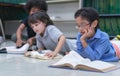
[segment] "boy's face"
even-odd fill
[[[75,19],[77,26],[76,27],[81,34],[84,34],[85,32],[86,29],[87,31],[90,27],[90,23],[85,19],[84,19],[80,16]]]
[[[36,12],[40,11],[41,10],[35,7],[32,7],[29,13],[30,15]]]
[[[40,21],[35,22],[37,23],[31,24],[31,27],[35,33],[39,34],[43,34],[45,30],[46,24]]]

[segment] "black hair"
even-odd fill
[[[25,6],[24,7],[27,13],[28,12],[29,13],[32,7],[35,7],[41,10],[45,10],[43,11],[47,12],[48,8],[47,4],[45,0],[28,0]]]
[[[53,25],[53,23],[49,16],[48,15],[45,11],[38,11],[40,12],[33,13],[33,14],[29,16],[28,21],[29,24],[33,24],[38,22],[38,20],[39,20],[46,24],[46,27],[50,25]]]
[[[99,22],[99,14],[98,13],[94,8],[90,7],[84,7],[80,9],[75,12],[74,18],[76,18],[80,16],[83,18],[85,18],[90,24],[95,20],[97,20]],[[95,29],[95,31],[98,27],[99,29],[99,24],[100,23],[98,23]]]

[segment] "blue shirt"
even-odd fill
[[[98,28],[95,34],[92,38],[86,40],[86,41],[88,45],[86,48],[83,47],[81,43],[80,38],[82,36],[79,32],[78,34],[77,41],[77,52],[82,56],[85,58],[89,58],[91,60],[95,60],[110,61],[116,61],[120,60],[116,57],[115,52],[115,50],[113,46],[110,42],[109,37],[107,33],[103,32],[99,29]]]

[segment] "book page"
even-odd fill
[[[94,60],[96,61],[92,61],[88,63],[83,63],[83,65],[87,66],[89,68],[90,67],[92,71],[92,68],[97,70],[100,71],[105,72],[115,68],[116,66],[114,64],[110,64],[110,63],[98,60]]]
[[[51,65],[54,66],[67,66],[64,64],[71,64],[72,66],[73,69],[78,63],[81,64],[82,64],[83,60],[85,62],[90,62],[90,60],[89,59],[85,59],[76,52],[74,51],[70,51],[70,53],[66,55],[60,60],[54,64]]]
[[[27,52],[28,55],[26,56],[39,59],[44,60],[52,59],[47,57],[47,56],[44,55],[48,52],[53,52],[49,50],[43,50],[39,52],[37,51],[33,51]],[[58,53],[56,57],[53,58],[56,59],[62,58],[62,55],[59,54]]]
[[[43,60],[46,59],[44,60],[49,59],[46,55],[45,57],[45,53],[40,53],[36,51],[31,51],[30,53],[30,57],[34,58],[43,59]]]
[[[28,49],[29,48],[29,44],[27,43],[20,48],[16,48],[16,46],[13,46],[5,47],[7,51],[7,53],[16,53],[21,54],[25,53]]]
[[[104,72],[109,71],[113,69],[115,69],[116,66],[114,64],[110,64],[110,63],[98,60],[94,61],[90,61],[90,59],[84,58],[77,53],[78,52],[72,51],[70,53],[66,55],[61,59],[57,62],[51,65],[52,66],[61,67],[68,66],[74,69],[81,69],[95,71]]]

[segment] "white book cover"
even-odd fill
[[[3,47],[0,49],[5,48],[7,52],[7,53],[14,54],[22,54],[26,52],[29,48],[29,44],[27,43],[25,44],[20,48],[16,48],[16,46],[13,46]]]

